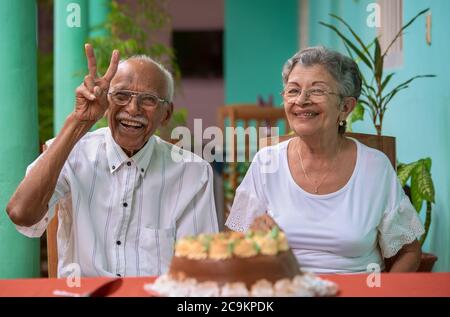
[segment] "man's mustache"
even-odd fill
[[[138,115],[140,116],[130,116],[129,114],[125,113],[120,113],[116,116],[116,120],[128,120],[137,122],[143,125],[147,125],[148,124],[148,120],[144,116]]]

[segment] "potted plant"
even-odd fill
[[[389,104],[398,92],[407,88],[416,79],[436,76],[430,74],[414,76],[387,91],[388,84],[392,82],[395,72],[385,73],[383,68],[384,60],[392,46],[409,26],[419,17],[426,13],[428,9],[421,11],[402,27],[384,51],[382,51],[378,37],[374,38],[369,44],[365,44],[357,34],[343,18],[333,14],[329,14],[345,27],[352,35],[351,39],[347,38],[336,26],[322,22],[319,23],[335,32],[341,38],[346,49],[351,58],[358,62],[362,62],[368,69],[368,76],[361,72],[362,84],[361,95],[357,105],[349,118],[349,127],[353,121],[363,120],[365,110],[369,111],[378,136],[381,138],[384,117]],[[398,164],[397,173],[402,185],[410,189],[410,198],[417,212],[420,213],[424,201],[426,202],[425,233],[421,238],[420,243],[423,244],[427,236],[431,222],[431,212],[434,201],[434,187],[431,175],[431,158],[426,158],[407,164]],[[420,271],[430,271],[437,257],[431,254],[423,253]]]
[[[413,205],[417,212],[420,213],[424,201],[426,204],[425,223],[424,224],[425,232],[419,241],[422,246],[427,238],[431,222],[431,217],[432,205],[435,201],[435,193],[433,181],[431,175],[431,166],[432,162],[430,158],[426,158],[407,164],[402,163],[398,165],[397,174],[402,185],[410,198]],[[436,256],[430,253],[423,253],[421,263],[418,271],[423,272],[430,272],[434,264],[437,260]]]
[[[369,75],[365,76],[361,71],[362,85],[361,95],[354,111],[356,116],[353,121],[362,119],[365,109],[370,111],[373,123],[378,135],[382,135],[382,129],[383,119],[388,105],[395,95],[402,90],[408,88],[410,83],[416,79],[428,77],[435,77],[435,75],[416,75],[392,88],[389,92],[384,91],[396,72],[384,73],[383,67],[386,56],[392,46],[402,34],[404,30],[410,26],[418,17],[426,13],[430,9],[426,9],[421,11],[407,23],[402,27],[387,47],[383,53],[377,36],[367,46],[345,20],[334,14],[329,14],[334,18],[344,25],[352,35],[354,42],[347,38],[336,26],[322,22],[318,22],[322,25],[332,30],[341,38],[346,49],[351,58],[358,62],[361,61],[366,65],[369,71]]]

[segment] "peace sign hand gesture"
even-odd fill
[[[96,60],[92,46],[89,44],[85,44],[85,50],[89,72],[89,74],[85,76],[83,83],[76,88],[76,100],[74,114],[77,119],[81,121],[90,121],[94,123],[102,118],[109,105],[108,104],[107,95],[111,81],[117,71],[119,60],[119,50],[113,50],[109,66],[103,77],[97,77],[97,71]]]

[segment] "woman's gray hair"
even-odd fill
[[[128,58],[121,60],[120,63],[131,60],[134,60],[141,61],[153,64],[159,69],[164,76],[166,80],[167,90],[167,96],[165,96],[165,98],[169,103],[173,102],[174,94],[174,80],[172,74],[160,63],[156,61],[152,58],[146,55],[135,55]]]
[[[307,67],[317,65],[322,65],[336,81],[338,86],[339,92],[343,97],[353,97],[358,99],[361,93],[361,76],[357,64],[350,58],[340,53],[321,46],[316,47],[309,47],[298,52],[284,64],[282,72],[283,86],[286,86],[290,73],[297,63]]]

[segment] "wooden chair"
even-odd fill
[[[278,127],[279,121],[284,121],[287,130],[288,124],[285,115],[284,108],[265,107],[252,104],[235,104],[219,107],[218,112],[218,123],[225,135],[225,127],[231,127],[235,128],[241,124],[244,129],[251,127],[256,127],[256,143],[261,139],[260,128]],[[226,153],[226,158],[232,158],[231,162],[227,162],[228,166],[223,171],[222,176],[224,182],[230,182],[228,183],[234,193],[239,183],[239,166],[237,162],[238,152],[238,139],[235,133],[232,139],[227,141],[231,143],[230,150],[231,153]],[[250,157],[250,136],[246,133],[244,137],[244,143],[245,147],[244,152],[246,162],[251,161]],[[229,207],[233,200],[225,196],[224,201],[224,214],[226,220]],[[287,134],[286,130],[279,134]]]
[[[48,269],[48,278],[56,278],[57,276],[58,259],[57,242],[58,218],[59,203],[55,207],[55,215],[49,223],[46,230],[47,265]],[[42,152],[44,152],[48,147],[44,144],[42,147]]]
[[[395,170],[396,168],[396,148],[395,137],[389,136],[380,136],[376,135],[359,133],[347,132],[345,136],[355,139],[369,147],[374,148],[384,153],[389,159]],[[284,135],[279,137],[278,138],[277,142],[282,142],[296,136],[294,135]],[[269,138],[260,144],[274,145],[276,138]]]
[[[54,216],[48,225],[46,232],[47,244],[47,253],[48,275],[49,278],[57,278],[58,260],[57,235],[58,225],[58,212],[59,206],[55,206],[55,214]]]

